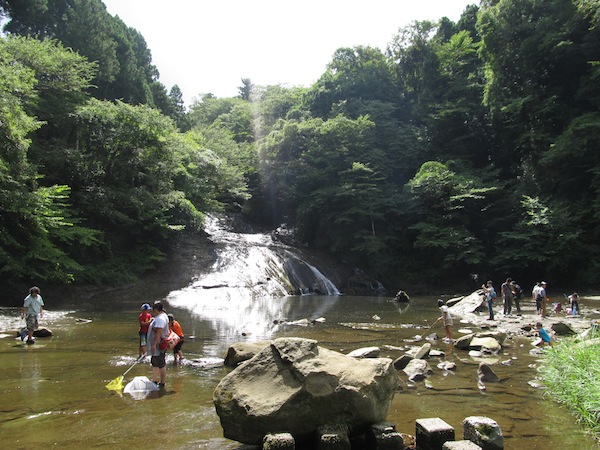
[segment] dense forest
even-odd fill
[[[200,230],[206,212],[235,211],[266,227],[286,223],[294,228],[302,245],[328,252],[384,280],[395,278],[436,285],[467,279],[471,274],[532,280],[544,277],[555,282],[591,286],[600,282],[600,22],[600,0],[488,0],[466,7],[460,20],[419,21],[397,31],[385,50],[364,46],[337,49],[321,77],[310,87],[258,86],[243,78],[235,99],[204,95],[186,109],[178,86],[164,87],[142,35],[108,13],[101,0],[0,0],[4,31],[0,43],[0,279],[58,283],[125,283],[155,266],[177,234]]]

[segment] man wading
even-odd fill
[[[38,327],[38,316],[43,317],[43,309],[44,303],[40,293],[40,289],[35,286],[30,288],[29,295],[25,298],[21,314],[21,318],[25,318],[28,338],[26,342],[28,344],[34,344],[33,333]],[[22,339],[24,339],[24,335],[22,335]]]
[[[169,334],[168,318],[161,301],[156,301],[153,306],[153,313],[155,316],[149,327],[147,339],[147,343],[150,347],[149,352],[151,356],[151,365],[153,369],[153,374],[152,381],[161,388],[165,388],[166,374],[166,367],[165,356],[166,350],[160,350],[159,345],[161,338],[167,338]]]

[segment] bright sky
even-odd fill
[[[368,46],[377,47],[383,51],[399,29],[416,20],[437,20],[445,16],[456,22],[467,5],[480,3],[476,0],[302,0],[140,0],[103,0],[110,14],[119,16],[127,26],[134,28],[143,35],[152,54],[153,61],[160,73],[160,80],[169,90],[175,84],[179,85],[188,106],[194,97],[198,98],[209,92],[219,97],[232,97],[238,95],[242,78],[248,78],[256,85],[310,86],[322,75],[336,50],[341,47]]]

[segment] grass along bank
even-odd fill
[[[600,440],[600,330],[593,326],[586,340],[582,341],[580,337],[563,340],[552,348],[547,349],[544,363],[541,369],[541,374],[548,388],[547,393],[554,399],[568,408],[574,415],[596,438]]]

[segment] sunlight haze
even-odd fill
[[[142,34],[152,54],[153,61],[160,73],[160,80],[168,90],[175,84],[179,85],[188,106],[193,98],[208,93],[221,97],[237,96],[242,78],[248,78],[257,85],[310,86],[321,76],[335,51],[339,48],[359,45],[377,47],[383,51],[399,29],[416,20],[437,20],[445,16],[456,22],[466,6],[478,2],[462,0],[424,0],[417,2],[398,0],[347,1],[333,0],[307,0],[299,2],[269,0],[208,2],[195,0],[103,0],[110,14],[119,16],[127,26],[134,28]]]

